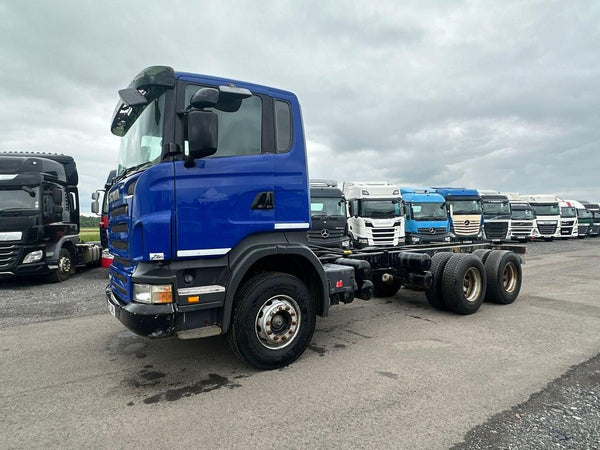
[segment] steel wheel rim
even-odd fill
[[[270,298],[260,307],[255,319],[255,331],[259,342],[265,347],[272,350],[276,350],[284,348],[290,345],[297,337],[301,321],[301,311],[296,301],[292,298],[286,295],[277,295]]]
[[[66,274],[70,273],[71,267],[71,262],[70,258],[66,256],[63,256],[59,258],[58,267],[61,273]]]
[[[515,291],[518,279],[518,273],[515,265],[511,261],[504,267],[503,274],[503,287],[506,292],[511,293]]]
[[[465,274],[463,278],[463,291],[466,301],[471,303],[475,302],[479,299],[482,288],[482,280],[481,273],[474,267],[470,267]]]

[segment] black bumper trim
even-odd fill
[[[115,317],[126,327],[135,333],[139,335],[151,338],[163,338],[175,335],[175,317],[174,308],[172,304],[157,305],[143,304],[132,302],[128,304],[124,304],[118,301],[112,293],[110,287],[107,287],[106,292],[108,302],[114,307],[115,313]]]

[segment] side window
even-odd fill
[[[290,150],[292,142],[292,120],[291,111],[289,103],[275,99],[274,104],[275,121],[276,137],[276,152],[285,152]]]
[[[239,105],[225,105],[214,108],[207,108],[207,110],[214,111],[218,116],[218,147],[216,153],[207,158],[235,156],[252,155],[261,154],[262,112],[262,100],[257,96],[253,96],[242,100]],[[187,85],[185,93],[185,104],[188,105],[192,95],[202,86],[194,85]],[[186,147],[185,152],[188,152],[186,139]]]

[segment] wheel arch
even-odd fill
[[[317,315],[327,315],[329,306],[328,286],[326,276],[321,263],[316,256],[308,247],[296,244],[289,245],[275,245],[252,249],[236,261],[231,267],[231,277],[227,287],[223,315],[222,332],[227,333],[231,324],[235,294],[246,281],[257,274],[269,272],[281,272],[295,276],[306,284],[312,297],[316,303]]]

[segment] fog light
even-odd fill
[[[133,300],[139,303],[156,304],[172,303],[172,285],[159,285],[139,284],[135,283],[133,286]]]
[[[418,243],[420,240],[420,238],[415,236],[412,236],[411,238],[411,242],[414,243]]]
[[[444,239],[445,242],[449,242],[451,241],[451,237],[450,236],[446,236]]]
[[[42,259],[43,255],[43,251],[41,250],[37,250],[27,254],[23,260],[23,264],[31,263],[36,262]]]

